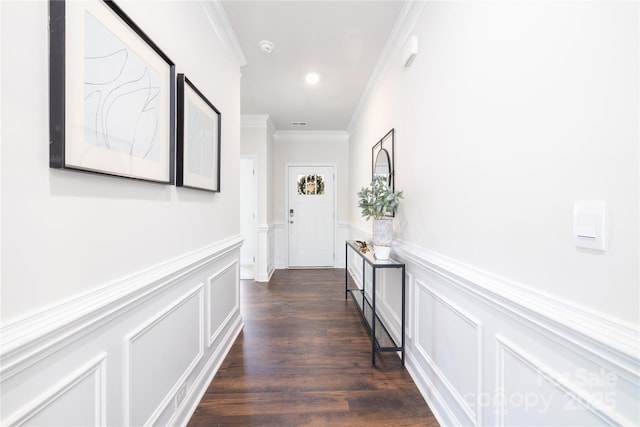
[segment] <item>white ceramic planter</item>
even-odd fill
[[[376,220],[373,220],[373,240],[374,252],[377,259],[388,259],[390,253],[393,240],[393,224],[392,219],[380,219]]]
[[[376,259],[381,260],[388,260],[391,252],[391,246],[379,246],[375,245],[373,246],[374,250],[374,254]]]

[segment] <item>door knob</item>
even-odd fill
[[[295,222],[292,220],[291,219],[290,224],[293,224]]]

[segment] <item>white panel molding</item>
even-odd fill
[[[220,0],[200,0],[200,4],[212,27],[216,33],[221,43],[231,56],[239,68],[247,64],[247,61],[241,48],[231,24]]]
[[[223,344],[217,347],[200,372],[196,379],[194,380],[193,385],[187,392],[185,399],[182,404],[173,415],[167,424],[170,426],[186,426],[224,360],[241,331],[243,327],[242,318],[238,315],[228,329],[223,339]]]
[[[195,297],[199,298],[198,304],[199,308],[198,333],[199,337],[198,342],[198,350],[170,390],[145,422],[143,426],[153,426],[164,410],[171,405],[173,398],[177,393],[179,389],[193,371],[204,355],[204,348],[203,344],[204,340],[203,328],[204,320],[204,285],[201,283],[191,289],[169,306],[161,311],[152,318],[130,333],[125,336],[123,376],[123,405],[125,414],[124,418],[127,426],[132,425],[130,403],[131,405],[131,348],[134,343],[143,336],[164,320],[168,318],[190,300]]]
[[[476,394],[480,395],[484,387],[482,374],[484,365],[483,348],[483,326],[481,322],[459,307],[448,299],[420,280],[415,280],[416,287],[428,294],[445,308],[454,314],[475,330],[475,335],[476,341],[475,345],[476,351],[475,357],[476,361]],[[442,382],[473,425],[477,426],[482,424],[482,408],[478,407],[478,411],[474,411],[469,404],[433,360],[420,342],[416,339],[415,347],[437,377]],[[418,315],[414,320],[414,325],[416,337],[419,337],[419,333],[420,324]],[[418,295],[415,301],[415,306],[420,306],[420,299]],[[420,307],[416,307],[416,311],[420,311]]]
[[[271,241],[273,240],[274,232],[274,226],[270,226],[266,224],[262,224],[257,226],[258,239],[256,279],[255,280],[259,282],[268,282],[273,274],[275,267],[269,260],[274,258],[270,253]]]
[[[405,307],[406,311],[407,319],[405,319],[405,326],[406,330],[405,332],[407,341],[413,340],[415,327],[412,319],[416,319],[416,313],[414,301],[415,301],[415,277],[410,273],[406,272],[405,274],[406,276],[405,281],[407,287],[406,290],[406,296]]]
[[[207,287],[206,292],[207,296],[206,313],[207,337],[207,347],[210,347],[228,325],[234,316],[239,316],[240,310],[239,279],[239,260],[235,260],[222,268],[207,279]],[[215,331],[212,331],[213,327],[211,323],[211,312],[212,308],[210,302],[211,289],[212,285],[220,276],[234,268],[235,266],[235,278],[234,283],[236,284],[235,299],[236,304],[234,306],[230,311],[222,323],[217,327]]]
[[[242,236],[236,236],[187,254],[111,283],[106,286],[71,299],[1,327],[0,336],[3,345],[0,350],[0,383],[91,332],[178,283],[185,277],[238,249],[242,243]]]
[[[420,392],[425,399],[430,409],[438,421],[441,426],[457,426],[461,425],[440,392],[411,351],[410,347],[406,350],[406,368],[413,379]]]
[[[505,388],[505,375],[504,356],[508,353],[537,375],[541,376],[551,384],[558,390],[577,402],[578,404],[608,425],[633,425],[634,421],[626,419],[615,412],[608,406],[602,404],[600,400],[595,398],[586,391],[576,386],[568,380],[560,373],[553,370],[548,366],[529,353],[518,347],[502,335],[496,335],[496,362],[497,388],[504,392]],[[505,399],[499,399],[497,411],[497,418],[498,425],[503,426],[505,425],[504,421],[505,409],[504,405]]]
[[[396,342],[400,342],[401,336],[400,327],[401,329],[401,313],[396,312],[391,305],[386,297],[389,288],[386,280],[382,280],[379,276],[376,281],[378,289],[376,293],[377,299],[376,311],[377,313],[385,323],[385,326]],[[401,284],[397,284],[397,287],[400,288]],[[402,289],[397,289],[400,294]],[[405,292],[406,290],[406,281],[405,283]]]
[[[93,379],[94,383],[93,392],[94,410],[95,416],[93,426],[106,426],[106,365],[107,353],[102,352],[83,366],[34,399],[29,405],[19,410],[13,415],[6,419],[4,425],[14,427],[25,425],[33,418],[53,405],[60,399],[72,391],[85,380]]]
[[[635,384],[640,386],[640,358],[638,358],[640,329],[636,326],[584,308],[570,302],[516,283],[457,261],[404,242],[395,241],[394,252],[398,258],[428,271],[463,292],[484,303],[489,305],[561,345],[600,364],[604,364],[608,369],[616,371]]]

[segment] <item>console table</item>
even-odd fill
[[[361,252],[361,245],[356,240],[347,240],[345,254],[345,300],[350,293],[370,333],[372,345],[372,365],[375,367],[376,351],[385,352],[401,352],[402,365],[404,366],[405,358],[405,264],[393,259],[379,260],[375,258],[372,246],[367,246],[366,252]],[[376,270],[381,269],[390,269],[401,269],[402,312],[401,317],[401,345],[398,346],[376,312]],[[348,289],[348,264],[349,248],[362,258],[362,289]],[[371,300],[367,297],[366,288],[366,264],[370,264],[372,271]]]

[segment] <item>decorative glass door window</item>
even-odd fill
[[[324,181],[324,174],[318,174],[316,175],[298,175],[298,195],[324,195],[325,188]]]

